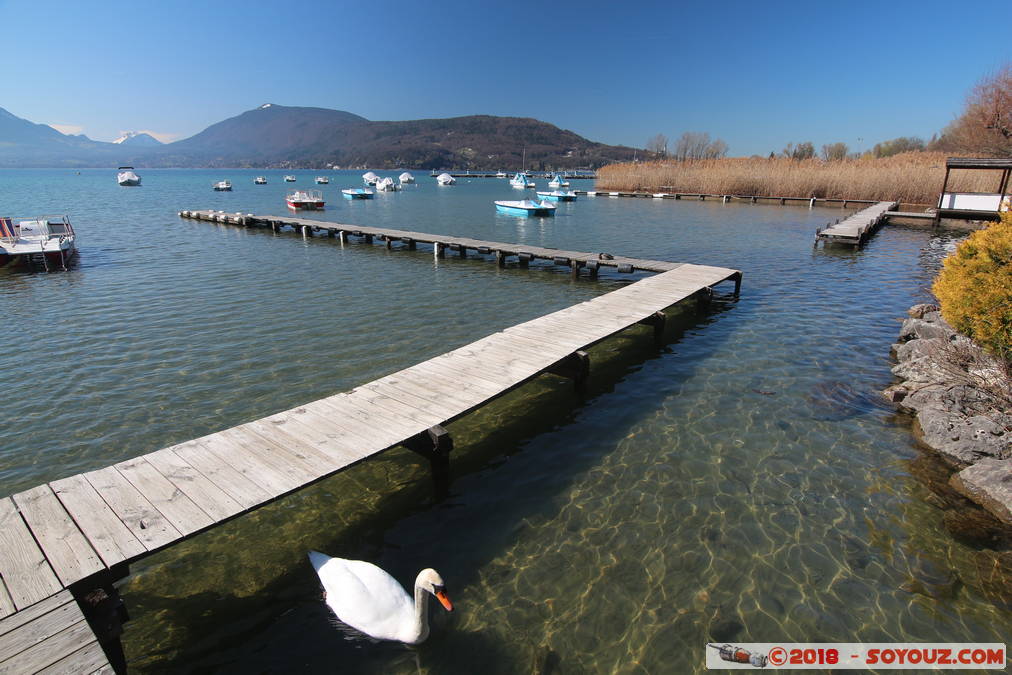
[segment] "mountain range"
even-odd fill
[[[146,133],[128,133],[113,143],[95,141],[83,135],[65,135],[51,127],[19,118],[0,107],[0,167],[74,167],[130,165],[141,167],[254,167],[311,168],[327,166],[385,168],[501,170],[521,168],[595,168],[607,163],[632,159],[636,149],[592,142],[572,132],[535,119],[481,115],[451,118],[402,121],[372,121],[349,112],[321,108],[285,106],[269,103],[212,125],[192,137],[164,145]]]

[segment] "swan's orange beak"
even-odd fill
[[[447,611],[453,611],[453,606],[448,596],[444,590],[439,590],[435,592],[435,595],[440,602]]]

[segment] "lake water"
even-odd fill
[[[928,299],[927,288],[954,236],[900,225],[885,226],[862,251],[812,249],[815,229],[841,216],[841,209],[582,197],[548,220],[496,215],[491,201],[519,197],[503,180],[475,179],[444,189],[422,174],[416,186],[369,201],[343,202],[339,189],[360,184],[359,172],[330,172],[330,186],[311,185],[316,172],[296,171],[299,187],[323,188],[329,206],[319,219],[738,268],[745,272],[740,300],[724,289],[705,316],[675,309],[666,348],[654,349],[649,327],[636,328],[593,348],[590,389],[580,398],[567,381],[545,376],[450,426],[455,442],[449,498],[435,500],[426,463],[398,448],[281,501],[143,560],[121,589],[132,616],[123,640],[134,672],[188,671],[249,672],[475,673],[700,672],[706,641],[1006,641],[1012,612],[987,575],[997,556],[954,540],[918,476],[934,467],[913,445],[908,420],[877,402],[877,392],[892,381],[888,351],[907,307]],[[70,213],[80,238],[80,259],[68,273],[33,274],[0,269],[0,372],[9,386],[0,421],[0,492],[6,494],[200,436],[353,387],[514,324],[618,288],[632,277],[605,272],[596,282],[547,266],[502,269],[482,260],[434,259],[429,249],[412,252],[178,219],[182,208],[285,214],[283,171],[145,170],[141,188],[119,188],[113,171],[0,171],[0,209],[6,214]],[[349,638],[335,626],[304,553],[309,549],[378,563],[407,585],[423,566],[439,569],[458,610],[434,610],[430,640],[415,648]],[[234,192],[212,193],[211,182],[230,177]]]

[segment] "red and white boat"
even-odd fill
[[[76,237],[68,215],[46,216],[27,219],[0,217],[0,267],[8,265],[23,265],[40,270],[64,269],[76,253]]]
[[[293,209],[303,209],[308,210],[323,209],[325,205],[321,190],[293,190],[288,193],[286,199],[287,205]]]

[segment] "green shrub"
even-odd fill
[[[1012,359],[1012,213],[1004,213],[1002,221],[972,234],[957,247],[956,251],[945,259],[943,269],[933,285],[933,291],[939,301],[943,317],[957,330],[971,337],[993,354],[1007,363]]]

